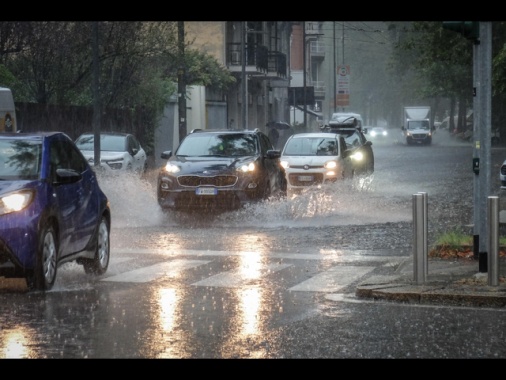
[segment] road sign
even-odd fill
[[[337,87],[336,102],[336,106],[344,107],[345,106],[349,106],[350,80],[350,65],[341,65],[337,67]]]

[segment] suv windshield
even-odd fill
[[[251,156],[257,154],[258,149],[256,140],[254,136],[249,134],[200,134],[197,132],[194,134],[188,135],[181,144],[175,155],[191,157],[194,156],[234,156],[238,157],[243,156]]]

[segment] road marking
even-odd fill
[[[374,255],[370,255],[370,251],[344,250],[332,250],[319,253],[289,253],[277,252],[261,253],[254,251],[224,251],[202,250],[184,250],[162,249],[130,248],[120,248],[111,251],[111,256],[127,254],[133,254],[138,255],[151,254],[169,256],[194,256],[201,257],[216,256],[220,257],[233,256],[241,256],[250,257],[254,255],[277,259],[315,260],[332,260],[342,262],[356,262],[379,261],[395,263],[406,258],[404,256],[398,257]]]
[[[199,260],[176,259],[171,261],[160,263],[130,271],[110,277],[102,279],[101,281],[118,282],[128,282],[143,283],[155,280],[163,276],[168,277],[176,277],[181,271],[203,265],[207,264],[211,261]]]
[[[276,263],[263,266],[257,270],[254,274],[240,269],[215,275],[203,280],[194,283],[191,285],[198,286],[225,287],[238,287],[257,282],[263,278],[263,277],[291,266],[290,264],[278,264]]]
[[[336,266],[325,271],[288,289],[291,291],[301,291],[324,292],[337,292],[354,281],[368,273],[374,269],[374,267],[358,266]]]
[[[124,254],[154,254],[170,256],[167,261],[104,278],[102,281],[144,283],[152,281],[162,277],[175,277],[185,270],[210,263],[210,260],[194,260],[174,257],[188,256],[193,257],[213,257],[242,256],[250,259],[256,256],[263,259],[267,258],[277,261],[267,265],[260,263],[238,268],[232,271],[219,273],[191,284],[192,286],[225,287],[232,288],[254,284],[258,284],[268,275],[277,272],[294,265],[290,263],[281,263],[280,260],[325,260],[338,261],[343,264],[347,263],[380,261],[385,265],[390,265],[404,258],[366,255],[357,254],[356,251],[344,253],[339,250],[335,250],[318,253],[272,253],[266,254],[257,252],[231,251],[174,250],[140,249],[127,249],[115,250],[113,256]],[[373,270],[376,266],[337,265],[287,289],[290,291],[309,292],[338,293],[344,288]],[[120,258],[111,261],[115,264],[129,260],[129,258]]]

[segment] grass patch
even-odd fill
[[[443,234],[438,237],[434,245],[429,252],[430,257],[450,258],[454,257],[467,258],[472,258],[474,254],[473,251],[473,236],[465,233],[460,230],[454,230]],[[506,256],[506,237],[500,237],[499,239],[500,253],[499,251],[500,256]]]

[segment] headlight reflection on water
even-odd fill
[[[30,338],[31,334],[25,327],[20,327],[13,330],[4,330],[0,335],[0,358],[19,359],[25,359],[33,357],[33,353],[30,347],[32,343]]]

